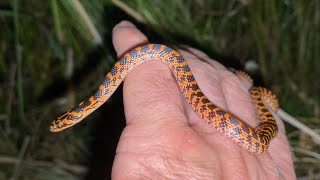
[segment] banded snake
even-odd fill
[[[187,63],[181,55],[176,51],[164,45],[158,44],[148,44],[136,48],[125,54],[114,66],[104,79],[96,93],[87,100],[82,102],[77,106],[64,113],[52,122],[50,127],[50,131],[57,132],[70,127],[74,125],[82,120],[102,105],[114,92],[128,73],[133,69],[142,63],[149,60],[160,60],[164,62],[168,65],[172,72],[184,97],[194,111],[208,124],[213,127],[218,131],[226,135],[245,149],[254,154],[260,154],[266,151],[272,138],[277,134],[278,128],[275,119],[265,105],[266,103],[273,111],[277,111],[278,107],[278,101],[271,91],[261,87],[252,87],[249,91],[259,117],[259,125],[254,129],[231,114],[216,106],[205,96],[199,87]],[[251,80],[250,76],[242,71],[235,71],[236,74]]]

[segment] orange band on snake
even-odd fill
[[[113,93],[128,73],[143,62],[151,60],[160,60],[166,63],[171,69],[181,91],[186,100],[194,111],[208,124],[215,128],[218,131],[226,135],[245,149],[254,154],[260,154],[266,151],[272,138],[277,134],[277,125],[274,118],[265,105],[266,102],[275,112],[279,106],[276,97],[269,91],[260,87],[254,87],[249,90],[257,111],[259,118],[259,123],[258,127],[254,129],[224,110],[216,106],[203,94],[196,81],[188,65],[181,55],[176,51],[164,45],[156,44],[149,44],[135,48],[121,58],[106,76],[96,93],[86,101],[82,102],[77,106],[69,110],[52,122],[50,127],[50,131],[57,132],[72,126],[79,122],[102,105]],[[250,76],[237,70],[236,74],[250,79]]]

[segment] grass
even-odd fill
[[[263,84],[270,88],[279,95],[281,107],[314,129],[319,129],[320,110],[319,106],[320,98],[320,60],[320,2],[315,0],[308,1],[290,0],[254,1],[239,0],[217,1],[203,0],[193,1],[171,0],[156,1],[148,0],[118,1],[97,0],[95,1],[81,0],[60,1],[56,0],[27,2],[16,0],[2,4],[0,14],[0,139],[0,151],[0,179],[37,177],[36,179],[55,179],[59,177],[70,179],[84,175],[84,169],[89,164],[90,154],[88,147],[93,141],[89,128],[83,126],[93,127],[94,123],[88,122],[70,131],[54,135],[48,132],[48,125],[53,117],[92,93],[98,85],[97,77],[102,77],[113,62],[114,53],[110,41],[112,26],[122,19],[132,19],[154,41],[170,44],[187,44],[201,49],[224,64],[230,64],[231,59],[242,66],[249,60],[255,60],[259,65],[259,70],[252,73],[260,75]],[[317,155],[320,146],[315,143],[308,136],[287,124],[287,132],[291,145],[296,149],[295,166],[298,177],[314,177],[320,173],[320,161]],[[100,115],[93,115],[92,120]]]

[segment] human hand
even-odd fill
[[[112,179],[295,179],[291,151],[285,135],[283,123],[276,116],[279,129],[278,135],[272,140],[268,150],[261,155],[253,155],[238,145],[233,141],[206,124],[190,107],[182,95],[175,80],[166,64],[158,61],[149,61],[138,66],[129,73],[124,81],[123,92],[126,121],[126,126],[119,141],[112,171]],[[254,107],[249,96],[247,83],[239,78],[217,62],[212,60],[205,54],[195,49],[189,48],[194,53],[178,50],[188,63],[200,87],[206,96],[216,105],[235,114],[252,127],[256,127],[258,123]],[[115,49],[119,57],[130,49],[139,45],[148,43],[147,38],[131,23],[125,21],[118,24],[113,30],[113,41]],[[207,61],[201,61],[199,57]]]

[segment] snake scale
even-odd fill
[[[114,92],[128,73],[133,69],[142,63],[149,60],[160,60],[164,62],[168,65],[172,72],[184,97],[191,107],[197,114],[200,117],[219,132],[226,135],[245,149],[254,154],[260,154],[266,151],[272,138],[277,134],[278,128],[275,119],[265,105],[270,107],[273,111],[277,111],[278,107],[278,102],[275,96],[267,89],[260,87],[252,87],[249,91],[254,104],[255,104],[257,114],[259,118],[259,124],[257,128],[252,128],[231,114],[216,106],[205,96],[199,87],[187,63],[181,55],[176,51],[164,45],[158,44],[148,44],[136,48],[125,54],[114,66],[104,79],[96,93],[87,100],[82,102],[77,106],[69,110],[53,121],[50,127],[50,131],[57,132],[74,125],[79,122],[102,105]],[[251,80],[250,76],[241,71],[235,71],[236,74]]]

